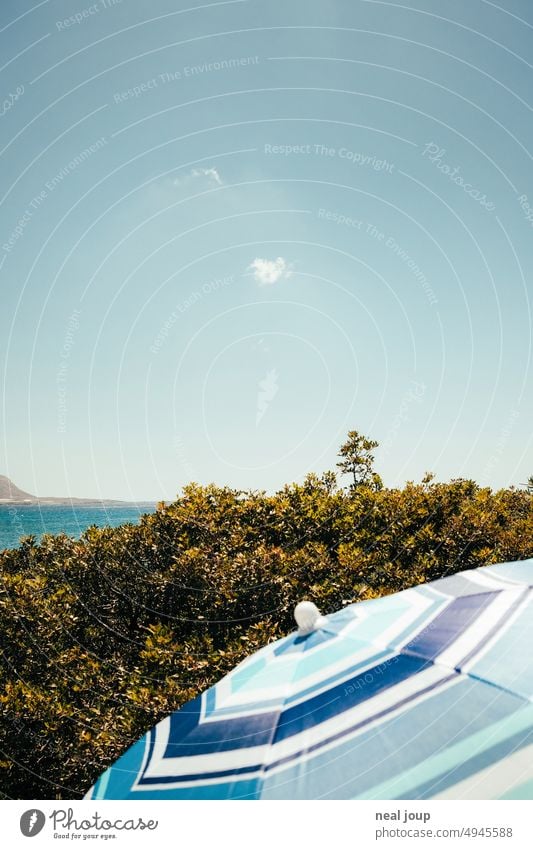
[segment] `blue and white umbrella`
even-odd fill
[[[354,604],[323,618],[308,601],[296,608],[299,630],[253,654],[217,684],[154,727],[99,778],[86,799],[392,799],[533,798],[533,559],[468,571],[386,597]]]

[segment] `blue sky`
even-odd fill
[[[522,483],[532,472],[531,288],[533,217],[532,9],[526,0],[469,3],[285,0],[177,4],[172,2],[4,2],[0,14],[2,64],[0,249],[2,306],[0,318],[3,411],[0,469],[24,488],[45,495],[103,496],[130,499],[170,499],[189,479],[266,490],[332,467],[346,432],[354,427],[380,441],[376,464],[386,483],[395,486],[433,470],[439,479],[468,476],[493,487]]]

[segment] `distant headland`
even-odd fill
[[[6,476],[0,474],[0,505],[30,505],[34,504],[45,505],[64,505],[66,506],[74,504],[80,506],[115,506],[126,505],[130,503],[124,501],[105,499],[77,498],[67,497],[42,497],[31,494],[22,490],[18,487]]]

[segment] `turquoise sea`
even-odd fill
[[[137,523],[143,513],[155,512],[155,503],[141,503],[143,504],[105,507],[101,506],[27,505],[0,505],[0,549],[17,547],[21,536],[33,534],[39,539],[44,533],[58,534],[64,532],[73,537],[79,537],[84,530],[93,525],[100,527],[109,526],[114,527],[126,523]]]

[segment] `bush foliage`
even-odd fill
[[[464,479],[438,484],[430,475],[401,489],[385,489],[377,475],[354,476],[350,489],[339,488],[334,474],[329,472],[320,477],[311,473],[302,484],[289,484],[274,495],[190,484],[173,504],[160,504],[155,514],[145,515],[139,525],[87,530],[78,541],[63,535],[24,539],[19,549],[0,551],[0,641],[3,671],[0,683],[0,793],[5,798],[80,798],[101,772],[152,725],[219,679],[251,652],[293,629],[292,607],[304,597],[313,600],[325,614],[351,602],[390,593],[467,568],[533,556],[533,495],[512,488],[495,492]]]

